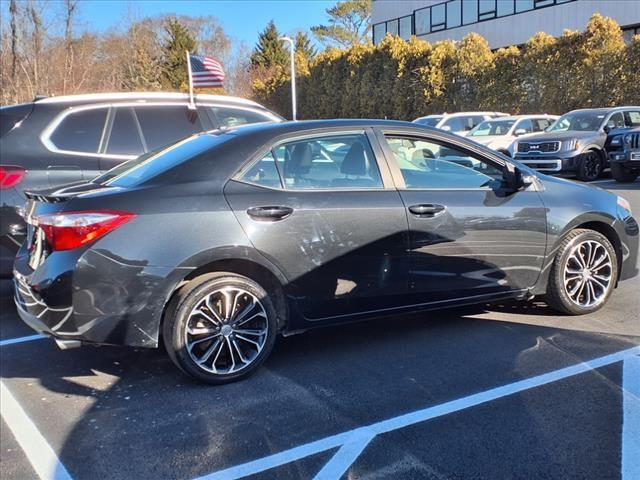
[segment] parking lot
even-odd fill
[[[219,387],[202,386],[179,372],[163,351],[101,347],[60,351],[51,340],[37,338],[16,316],[8,281],[1,285],[2,454],[0,465],[2,479],[57,478],[280,478],[452,479],[457,478],[640,478],[640,290],[640,276],[621,284],[606,307],[595,314],[574,318],[554,315],[542,302],[496,304],[386,318],[359,325],[323,329],[279,340],[274,353],[258,373],[246,381]],[[602,180],[598,186],[614,190],[629,199],[636,214],[640,211],[640,181],[628,186]]]

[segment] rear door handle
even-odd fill
[[[256,220],[268,220],[272,221],[279,220],[283,219],[289,216],[293,213],[293,209],[289,207],[283,206],[260,206],[258,207],[252,207],[247,210],[247,214],[251,217]]]
[[[413,214],[419,216],[427,217],[431,217],[435,216],[444,211],[446,207],[442,205],[436,204],[420,204],[408,207],[409,211]]]

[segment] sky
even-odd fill
[[[105,30],[118,27],[123,18],[127,18],[128,12],[133,11],[140,17],[174,13],[180,15],[203,16],[212,15],[218,18],[227,33],[232,39],[242,41],[250,47],[255,45],[259,34],[270,20],[274,20],[279,31],[288,34],[293,34],[300,29],[309,31],[309,27],[327,22],[326,9],[334,5],[337,0],[164,0],[82,0],[78,21],[89,30]]]

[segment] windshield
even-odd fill
[[[498,136],[505,135],[508,133],[515,122],[515,120],[489,120],[483,122],[474,128],[468,135],[477,137],[484,136]]]
[[[123,187],[136,186],[186,161],[231,137],[226,135],[200,134],[179,141],[173,144],[158,150],[146,153],[136,158],[121,164],[94,179],[93,183]]]
[[[432,117],[428,117],[417,119],[416,122],[426,126],[435,127],[439,121],[444,117],[440,116],[434,116]]]
[[[579,131],[598,131],[605,117],[605,113],[593,111],[579,111],[568,113],[562,116],[545,131],[551,132],[566,131],[570,130]]]

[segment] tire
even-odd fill
[[[581,154],[578,162],[576,175],[579,180],[587,182],[597,180],[602,175],[604,168],[604,163],[603,158],[599,151],[595,150],[590,150]]]
[[[623,166],[615,162],[611,162],[611,172],[614,179],[618,182],[623,183],[627,183],[634,182],[638,176],[638,172],[637,171],[625,169]]]
[[[548,306],[560,312],[571,315],[580,315],[595,312],[604,306],[615,287],[618,276],[618,264],[615,249],[607,238],[598,232],[586,229],[577,229],[570,232],[561,243],[559,247],[552,265],[547,288],[546,299]],[[581,257],[588,268],[583,268],[579,261]]]
[[[212,384],[223,384],[242,379],[255,372],[271,353],[278,331],[275,308],[267,291],[257,283],[249,278],[234,273],[220,272],[199,277],[181,288],[168,307],[163,324],[163,338],[169,356],[182,371],[200,381]]]

